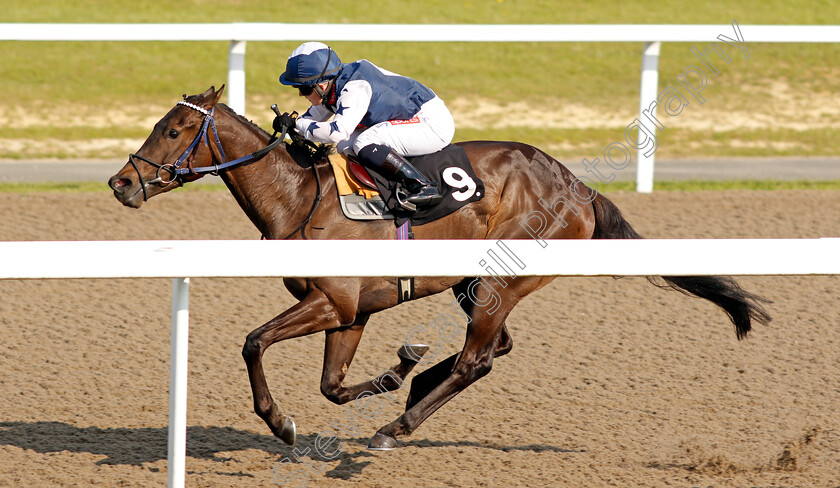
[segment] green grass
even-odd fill
[[[211,9],[201,0],[167,3],[164,9],[159,2],[115,0],[97,2],[70,0],[45,8],[34,2],[11,0],[4,2],[3,22],[326,22],[351,23],[699,23],[728,24],[735,18],[742,24],[840,24],[840,9],[831,7],[831,1],[741,1],[736,4],[723,0],[689,3],[677,0],[616,2],[604,0],[588,2],[534,0],[526,1],[360,1],[331,5],[328,13],[321,13],[306,3],[215,1]],[[333,45],[346,61],[364,57],[400,73],[409,74],[429,84],[446,99],[465,94],[500,99],[550,96],[601,103],[631,100],[637,96],[641,45],[634,43],[377,43],[337,42]],[[22,43],[0,43],[0,75],[10,99],[23,101],[56,99],[90,104],[131,103],[174,98],[185,90],[193,93],[226,80],[227,42],[153,42],[30,42]],[[768,45],[753,49],[750,61],[736,58],[725,70],[751,71],[742,77],[761,80],[770,68],[775,76],[796,83],[815,83],[831,88],[830,80],[819,74],[831,73],[839,52],[833,45]],[[249,93],[270,94],[280,89],[276,81],[287,55],[298,42],[250,42],[247,55],[247,81]],[[664,80],[677,76],[686,65],[696,63],[686,44],[665,44],[659,65]],[[740,83],[726,72],[720,79],[723,91]]]
[[[564,0],[532,0],[524,1],[502,0],[424,0],[412,2],[393,0],[337,2],[328,9],[318,9],[305,2],[218,0],[211,2],[196,0],[163,3],[149,0],[69,0],[48,2],[49,9],[41,2],[28,2],[21,0],[5,0],[3,9],[4,21],[9,22],[256,22],[373,23],[398,22],[409,23],[725,23],[734,17],[745,23],[767,24],[778,23],[803,24],[835,24],[840,18],[833,0],[790,1],[778,0],[708,0],[704,2],[686,2],[679,0],[628,0],[621,2],[610,0],[595,0],[583,3]]]
[[[0,182],[0,193],[26,194],[33,193],[90,193],[110,191],[107,184],[98,182],[73,182],[51,183],[9,182]]]
[[[747,190],[840,190],[840,180],[810,181],[746,180],[737,181],[655,181],[655,191],[676,191],[687,192],[710,191]],[[111,193],[106,184],[97,182],[37,183],[16,183],[0,182],[0,193],[32,194],[37,193]],[[223,183],[210,183],[208,184],[189,184],[173,191],[208,192],[228,191]],[[635,182],[616,182],[607,184],[598,184],[598,192],[607,193],[625,191],[635,191]]]
[[[461,97],[546,104],[546,110],[558,103],[577,102],[612,111],[637,111],[641,44],[633,43],[338,43],[331,43],[345,61],[366,58],[393,71],[411,76],[432,87],[443,99],[450,100]],[[193,94],[227,82],[227,42],[95,42],[73,43],[49,42],[0,42],[0,77],[4,82],[5,100],[0,105],[38,105],[42,107],[72,105],[113,109],[122,104],[133,106],[147,104],[170,105],[183,93]],[[764,110],[770,101],[767,92],[769,83],[785,83],[806,98],[811,93],[833,93],[840,47],[834,44],[750,44],[751,59],[734,56],[731,63],[721,67],[721,74],[711,81],[705,92],[707,99],[743,111]],[[298,43],[248,42],[245,76],[248,96],[275,99],[284,91],[277,81],[287,55]],[[676,78],[686,66],[698,63],[685,43],[665,43],[660,59],[660,88],[679,85]]]
[[[82,141],[94,138],[100,138],[104,137],[113,138],[145,138],[149,133],[151,129],[129,128],[120,127],[108,128],[89,127],[85,126],[59,127],[48,127],[7,128],[0,134],[0,138],[16,139],[21,138],[31,139],[37,141],[45,141],[59,139],[70,141]]]
[[[164,4],[148,0],[70,0],[48,3],[8,0],[3,5],[2,22],[156,22],[421,23],[512,23],[555,24],[578,23],[707,23],[728,25],[733,19],[745,24],[840,24],[840,11],[833,0],[805,1],[762,0],[687,2],[680,0],[646,0],[573,2],[569,0],[361,1],[331,4],[329,9],[318,9],[307,3],[188,0]],[[156,107],[172,105],[183,93],[194,94],[226,82],[228,42],[0,42],[0,73],[5,95],[0,104],[0,115],[12,109],[34,115],[49,114],[53,127],[17,125],[14,118],[0,125],[0,158],[32,157],[37,145],[20,154],[6,149],[2,139],[61,140],[144,138],[152,127],[127,126],[123,121],[104,128],[85,121],[91,114],[150,107],[144,118],[164,115]],[[366,58],[393,71],[411,76],[429,85],[446,100],[458,99],[521,102],[550,111],[555,106],[578,104],[631,121],[637,108],[641,43],[534,43],[334,42],[333,46],[345,61]],[[795,113],[798,102],[814,95],[829,96],[836,91],[840,44],[753,44],[745,33],[751,56],[747,61],[736,49],[722,44],[734,59],[706,87],[707,104],[692,103],[680,118],[688,120],[707,111],[773,115],[785,110]],[[671,128],[661,136],[661,157],[764,156],[795,154],[838,155],[840,136],[835,119],[825,129],[706,132]],[[274,101],[287,104],[294,98],[276,82],[287,56],[299,42],[248,42],[246,72],[249,116],[268,117],[267,105]],[[542,147],[563,142],[577,146],[574,150],[551,151],[558,156],[578,156],[600,151],[609,142],[623,138],[622,129],[549,130],[530,127],[506,129],[459,129],[457,139],[515,139]],[[660,56],[660,89],[678,85],[676,78],[686,66],[697,63],[687,43],[665,43]],[[83,155],[53,149],[33,156],[66,158]],[[782,100],[773,97],[779,86],[789,86],[794,99]],[[530,113],[510,113],[511,119],[528,118]],[[73,124],[62,124],[62,117],[77,118]]]

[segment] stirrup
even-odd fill
[[[417,211],[417,206],[413,203],[410,202],[404,199],[404,190],[398,189],[395,193],[396,198],[398,203],[401,208],[412,213]]]
[[[417,210],[418,207],[423,208],[428,208],[437,205],[444,197],[431,185],[427,186],[424,186],[415,192],[407,194],[406,190],[403,188],[397,190],[396,195],[399,204],[405,209],[413,212]],[[410,201],[412,198],[420,199],[424,199],[427,201],[422,204]],[[424,191],[433,193],[422,194]]]

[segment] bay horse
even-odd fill
[[[395,229],[392,221],[357,222],[346,219],[340,210],[333,172],[325,158],[304,165],[292,145],[274,143],[269,151],[258,152],[271,143],[271,135],[218,101],[225,86],[179,101],[156,125],[140,149],[108,182],[118,202],[137,209],[149,198],[170,191],[211,171],[218,174],[255,227],[266,239],[394,239]],[[553,219],[548,219],[540,235],[543,239],[641,239],[610,200],[581,184],[565,166],[541,150],[523,143],[473,141],[458,143],[468,155],[477,176],[485,183],[485,197],[435,221],[414,227],[416,239],[533,239],[522,222],[533,212],[544,210],[537,201],[566,202]],[[397,277],[366,278],[284,278],[284,285],[299,302],[247,335],[242,351],[252,389],[255,412],[278,438],[291,445],[295,439],[295,425],[291,417],[282,413],[269,391],[262,363],[263,354],[273,343],[324,331],[325,348],[320,389],[335,404],[344,404],[364,394],[397,390],[417,362],[423,346],[399,353],[400,362],[389,371],[395,374],[348,387],[342,384],[370,315],[398,305]],[[456,297],[471,296],[458,302],[468,318],[464,349],[413,377],[404,414],[376,431],[367,448],[382,450],[395,448],[399,436],[411,434],[429,416],[472,383],[490,372],[494,359],[511,351],[513,341],[504,322],[518,301],[549,283],[554,277],[517,276],[507,280],[509,286],[496,288],[487,278],[465,277],[416,278],[416,299],[452,289]],[[759,303],[768,301],[743,290],[731,277],[662,277],[668,286],[719,305],[730,317],[739,340],[747,335],[753,320],[765,324],[771,319]],[[247,163],[229,166],[228,156]],[[489,300],[491,292],[498,294],[498,300]]]

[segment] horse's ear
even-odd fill
[[[223,93],[225,88],[225,84],[222,84],[218,91],[215,91],[212,102],[212,105],[214,105],[218,102],[221,97],[222,93]],[[210,88],[213,89],[213,87]]]
[[[208,110],[215,105],[220,99],[225,87],[224,83],[217,92],[213,85],[200,95],[202,102],[199,103],[206,104]]]
[[[200,95],[203,100],[208,100],[215,95],[215,88],[216,87],[212,86]]]

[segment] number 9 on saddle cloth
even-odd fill
[[[464,149],[451,143],[439,152],[407,159],[435,186],[444,198],[439,204],[413,212],[404,211],[399,200],[400,184],[385,178],[372,169],[357,167],[353,171],[366,170],[380,195],[370,198],[353,194],[350,199],[339,190],[343,210],[348,219],[363,220],[394,219],[397,227],[408,221],[413,225],[421,225],[442,218],[469,203],[479,201],[484,195],[484,184],[475,174]],[[337,179],[347,178],[348,171],[340,169],[335,159],[342,157],[334,154],[331,158]],[[350,207],[359,204],[355,210]]]

